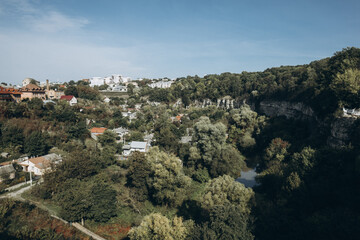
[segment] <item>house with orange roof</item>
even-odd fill
[[[95,127],[91,129],[90,128],[91,136],[94,140],[97,140],[98,139],[97,136],[102,135],[107,129],[108,128],[99,127],[101,128]]]
[[[61,156],[53,153],[51,154],[46,155],[39,157],[29,158],[26,160],[18,163],[23,167],[23,171],[27,172],[31,172],[35,174],[36,175],[42,175],[47,171],[51,170],[51,167],[54,163],[54,165],[58,164],[62,162],[62,160]]]
[[[0,87],[0,101],[10,101],[19,102],[21,101],[21,97],[22,93],[18,90],[13,88],[5,88],[1,86]]]

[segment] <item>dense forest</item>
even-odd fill
[[[246,72],[178,78],[169,89],[153,89],[147,86],[149,79],[138,82],[139,88],[132,88],[127,97],[112,97],[110,103],[104,103],[99,91],[90,87],[83,81],[67,83],[66,93],[79,97],[79,103],[72,107],[64,100],[44,105],[39,99],[14,103],[0,102],[0,152],[10,153],[10,158],[1,157],[0,162],[16,159],[23,155],[40,156],[49,153],[59,153],[65,160],[43,176],[43,183],[36,185],[25,197],[30,201],[42,202],[57,206],[59,216],[70,222],[85,222],[85,226],[108,239],[260,239],[358,239],[360,235],[360,190],[360,150],[358,141],[360,136],[360,120],[354,116],[343,116],[343,108],[360,108],[360,48],[346,48],[331,57],[300,66],[283,66],[252,73]],[[291,102],[300,102],[315,111],[314,119],[296,119],[283,116],[267,116],[257,109],[262,100],[273,100]],[[119,159],[124,146],[113,132],[108,130],[96,140],[91,139],[89,129],[93,127],[105,127],[109,129],[120,127],[129,129],[129,134],[124,137],[126,142],[143,140],[145,135],[153,134],[152,148],[146,153],[135,152],[127,159]],[[328,140],[333,130],[333,122],[341,118],[353,119],[346,144],[329,147]],[[193,102],[208,99],[215,102],[222,97],[229,97],[243,103],[238,108],[196,107]],[[245,170],[257,167],[257,184],[252,189],[235,180]],[[11,230],[15,223],[7,218],[0,218],[0,233],[22,239],[28,239]],[[138,104],[142,104],[134,119],[123,116],[125,109],[132,109]],[[9,216],[14,209],[14,203],[6,203],[12,207],[0,209],[2,216]],[[37,239],[58,239],[47,233]],[[0,183],[3,189],[11,180]],[[174,116],[181,116],[181,120],[174,120]],[[118,230],[105,231],[106,227]],[[192,140],[182,141],[187,136]],[[17,178],[23,177],[19,171]],[[29,205],[20,205],[29,209]]]

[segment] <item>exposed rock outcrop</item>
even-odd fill
[[[300,102],[294,102],[296,103],[284,101],[262,101],[259,105],[259,111],[264,114],[268,116],[284,116],[289,119],[310,120],[317,120],[316,116],[313,110],[308,106]]]
[[[345,116],[337,118],[330,124],[326,123],[318,119],[312,108],[301,102],[275,101],[271,100],[260,101],[256,108],[254,103],[250,103],[252,109],[256,111],[271,117],[284,116],[289,119],[303,120],[312,122],[316,128],[326,132],[330,131],[329,136],[327,140],[327,144],[332,147],[337,148],[345,146],[349,144],[353,127],[355,122],[358,118],[355,116],[343,115]],[[195,101],[194,106],[202,108],[212,105],[223,109],[228,109],[239,108],[243,103],[243,101],[235,100],[230,97],[224,97],[214,102],[209,99],[205,99],[202,101]]]
[[[342,147],[348,145],[350,140],[354,124],[357,119],[356,117],[341,117],[336,119],[336,120],[332,122],[331,127],[330,135],[327,141],[328,145],[334,148],[337,148]]]

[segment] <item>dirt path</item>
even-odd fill
[[[36,185],[34,183],[31,187],[31,185],[20,189],[16,191],[5,194],[1,196],[0,197],[1,198],[12,198],[16,200],[24,201],[28,201],[32,203],[38,207],[49,212],[51,217],[55,218],[65,223],[65,224],[69,224],[66,220],[62,219],[54,214],[54,212],[43,204],[42,203],[27,199],[25,199],[20,195],[34,186]],[[92,232],[88,229],[82,226],[81,224],[77,223],[72,223],[72,226],[76,228],[80,231],[94,239],[99,240],[105,240],[107,239],[103,238],[96,234]]]

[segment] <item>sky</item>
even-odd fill
[[[30,77],[43,82],[48,79],[52,82],[76,80],[93,77],[105,77],[114,74],[135,78],[172,78],[228,72],[236,73],[258,71],[283,65],[297,65],[332,56],[335,52],[347,47],[360,47],[360,1],[356,0],[285,0],[121,0],[0,0],[0,82],[20,84],[23,79]]]

